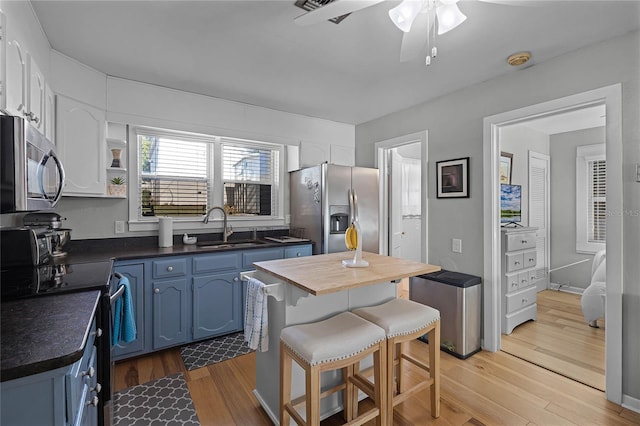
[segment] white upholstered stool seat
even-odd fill
[[[286,327],[282,330],[280,338],[281,395],[280,404],[280,425],[289,425],[291,418],[299,425],[319,425],[319,416],[320,398],[342,390],[345,419],[351,425],[359,425],[377,417],[377,424],[381,425],[386,416],[383,392],[385,388],[386,367],[386,334],[383,329],[349,312],[345,312],[322,321]],[[293,359],[305,370],[306,395],[302,398],[291,401],[291,372]],[[343,383],[320,394],[320,372],[342,369]],[[354,419],[351,404],[358,401],[355,387],[359,388],[374,401],[375,407]],[[359,371],[354,371],[354,364],[373,353],[374,362],[374,384],[361,376]],[[294,407],[306,401],[306,422]]]
[[[395,299],[380,305],[356,309],[354,313],[384,329],[387,337],[387,376],[386,381],[387,391],[386,400],[388,405],[386,410],[388,417],[387,424],[393,425],[393,407],[401,403],[420,390],[430,386],[431,414],[434,418],[439,417],[440,401],[440,315],[439,311],[431,307],[412,301],[404,299]],[[427,365],[407,353],[404,347],[405,343],[424,335],[428,334],[429,348],[429,364]],[[409,389],[403,389],[404,360],[410,362],[419,368],[429,373],[428,378]],[[395,373],[395,387],[394,384],[394,371]]]

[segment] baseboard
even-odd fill
[[[640,413],[640,399],[634,398],[630,396],[622,394],[622,407],[628,409],[637,413]]]
[[[580,287],[576,287],[564,284],[560,284],[551,282],[550,284],[549,282],[549,288],[550,290],[559,291],[576,294],[583,294],[583,293],[585,289]]]

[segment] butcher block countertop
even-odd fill
[[[389,281],[405,279],[414,276],[440,271],[440,267],[410,260],[364,252],[362,258],[369,262],[369,266],[362,268],[350,268],[342,265],[342,260],[353,259],[354,252],[342,252],[328,254],[269,261],[257,262],[253,264],[256,269],[270,274],[313,295],[322,295]]]

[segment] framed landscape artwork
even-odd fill
[[[469,157],[463,158],[436,162],[437,170],[437,198],[467,198],[470,196],[469,187]]]
[[[512,164],[513,154],[505,152],[501,152],[500,159],[499,169],[500,177],[500,184],[511,184],[512,178]]]

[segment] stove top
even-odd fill
[[[102,262],[76,263],[54,263],[35,266],[2,267],[0,285],[0,300],[4,302],[19,299],[95,289],[108,293],[111,268],[111,261]]]

